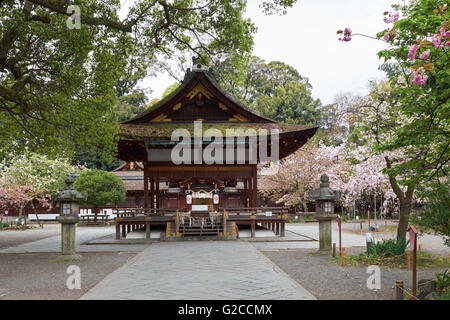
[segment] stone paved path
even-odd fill
[[[107,236],[112,234],[116,231],[114,227],[83,227],[76,229],[76,248],[77,252],[96,252],[98,251],[103,252],[126,251],[138,252],[147,247],[145,244],[127,245],[83,245],[83,243],[91,241],[91,240]],[[26,253],[49,252],[61,252],[61,235],[55,236],[6,248],[0,250],[0,253]]]
[[[209,300],[234,299],[238,300],[259,299],[267,300],[282,299],[316,299],[310,293],[289,277],[254,247],[251,243],[238,241],[229,242],[219,241],[207,241],[203,242],[178,242],[174,243],[166,242],[152,244],[126,264],[109,275],[80,299],[169,299],[192,300],[204,299]]]

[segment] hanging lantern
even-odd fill
[[[218,194],[214,194],[213,199],[213,203],[217,205],[218,203],[219,205],[219,195]]]
[[[187,196],[186,194],[186,203],[189,205],[193,204],[192,203],[192,195],[188,194]]]

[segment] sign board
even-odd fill
[[[186,195],[186,203],[189,205],[193,204],[192,203],[192,195]]]
[[[271,217],[272,215],[272,211],[266,211],[265,214],[267,217]]]
[[[415,235],[417,234],[417,230],[413,227],[415,226],[410,226],[408,230],[409,231],[409,235],[410,247],[412,249],[414,249],[415,239],[416,238]]]
[[[194,192],[193,195],[192,195],[194,199],[209,199],[213,198],[213,194],[210,192],[208,192],[201,190],[202,191]]]
[[[209,211],[209,206],[207,205],[192,205],[192,211],[195,212],[201,211],[202,212]]]
[[[219,204],[219,195],[218,194],[214,194],[213,199],[213,204]]]

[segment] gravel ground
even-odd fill
[[[403,280],[406,288],[411,288],[412,279],[412,275],[411,271],[404,269],[381,267],[381,289],[376,291],[368,289],[366,283],[369,276],[366,267],[342,267],[331,261],[329,257],[313,254],[318,249],[290,249],[284,250],[261,251],[290,276],[298,282],[320,300],[391,300],[395,298],[395,294],[394,285],[396,280]],[[418,269],[417,274],[417,280],[435,278],[435,273],[442,272],[447,268],[439,267],[440,268]],[[346,248],[347,255],[352,255],[362,253],[366,249],[354,247],[352,248]]]
[[[11,247],[26,243],[35,241],[54,236],[59,235],[61,231],[61,226],[59,223],[55,224],[45,224],[43,229],[41,228],[35,228],[23,230],[6,230],[0,231],[0,249]],[[37,227],[38,225],[32,224],[33,227]]]
[[[0,255],[0,300],[14,300],[18,299],[23,300],[39,299],[50,300],[57,300],[77,299],[102,280],[109,274],[127,262],[127,260],[135,256],[137,253],[125,252],[97,252],[95,253],[82,253],[82,260],[78,261],[64,262],[57,261],[58,254],[52,253],[1,254]],[[65,272],[70,265],[76,265],[80,267],[81,275],[81,290],[69,290],[66,286],[67,277],[71,276]]]

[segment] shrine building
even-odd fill
[[[278,223],[279,235],[284,227],[283,212],[276,216],[265,214],[263,208],[259,208],[257,182],[258,166],[269,166],[297,151],[316,133],[318,127],[279,123],[260,114],[234,97],[217,83],[212,72],[196,62],[192,70],[188,70],[182,83],[176,90],[141,114],[120,124],[120,137],[117,157],[127,163],[115,172],[127,183],[127,203],[131,206],[118,212],[117,225],[117,238],[126,238],[127,233],[141,228],[147,231],[147,239],[152,225],[165,227],[162,237],[173,238],[203,232],[192,226],[201,219],[202,228],[208,225],[212,231],[215,227],[219,232],[204,233],[224,236],[235,235],[239,225],[252,225],[252,236],[256,224],[276,228],[270,223]],[[143,183],[140,188],[136,183]]]

